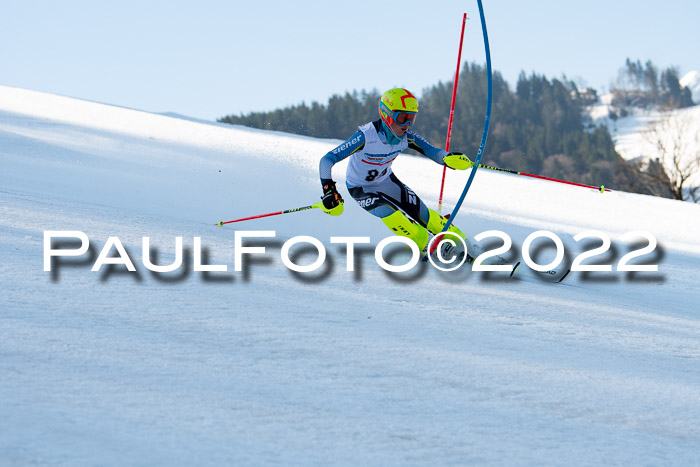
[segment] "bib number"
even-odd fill
[[[378,170],[372,170],[368,171],[368,174],[364,181],[371,181],[375,180],[378,176],[383,176],[387,173],[387,169],[385,168],[380,174]]]

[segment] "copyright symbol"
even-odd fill
[[[444,232],[433,237],[428,244],[428,260],[433,266],[442,271],[452,271],[457,269],[463,265],[467,258],[467,246],[465,241],[458,235],[452,232]],[[456,262],[457,258],[456,252],[457,242],[452,238],[456,238],[462,244],[464,253],[459,263],[455,266],[441,266],[444,265],[450,265]],[[449,258],[444,258],[443,253],[449,256],[452,251],[453,255]],[[435,263],[434,256],[435,256],[439,264]]]

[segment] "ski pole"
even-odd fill
[[[276,212],[243,218],[227,221],[220,221],[214,225],[221,226],[227,224],[261,218],[272,216],[296,212],[317,208],[319,208],[323,205],[321,201],[312,205]]]
[[[454,80],[450,111],[447,133],[446,138],[445,151],[449,152],[450,148],[451,136],[453,124],[454,111],[455,107],[459,76],[460,69],[462,48],[466,22],[468,14],[464,13],[463,16],[461,34],[458,54],[457,67]],[[443,169],[441,185],[438,203],[438,212],[442,212],[442,206],[445,180],[446,176],[446,165]]]
[[[479,164],[479,168],[519,175],[531,177],[555,182],[588,188],[594,189],[599,191],[602,193],[606,191],[612,191],[606,188],[602,184],[600,187],[577,183],[553,178],[521,172],[513,170]]]

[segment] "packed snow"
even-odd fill
[[[390,231],[354,203],[343,186],[344,162],[333,169],[346,203],[344,215],[332,218],[315,209],[218,227],[217,222],[310,205],[319,201],[318,160],[339,142],[191,120],[0,86],[0,285],[0,464],[7,465],[263,465],[267,464],[436,465],[456,464],[697,465],[700,448],[700,205],[614,191],[607,192],[480,170],[454,222],[472,236],[495,228],[513,238],[512,259],[521,259],[520,245],[534,231],[549,230],[562,239],[569,260],[602,244],[593,237],[576,243],[575,235],[595,229],[610,238],[613,246],[596,260],[613,266],[611,272],[573,272],[560,284],[539,280],[525,268],[519,280],[468,270],[442,273],[424,263],[405,273],[387,273],[375,261],[374,248]],[[431,206],[436,207],[442,168],[427,159],[404,155],[395,162],[393,171]],[[293,272],[280,261],[283,243],[298,235],[312,236],[326,245],[327,265],[311,273]],[[44,271],[46,231],[80,231],[89,238],[90,248],[82,256],[58,258]],[[659,242],[654,251],[630,263],[658,264],[658,272],[617,272],[622,256],[647,244],[634,231],[647,231]],[[243,231],[275,231],[275,238],[249,239],[245,245],[265,247],[265,253],[245,255],[243,271],[235,271],[235,237]],[[176,260],[176,236],[184,240],[184,265],[171,273],[155,273],[144,267],[143,237],[149,237],[153,263],[167,266]],[[104,261],[99,271],[92,271],[112,237],[118,238],[137,271]],[[331,236],[370,236],[371,244],[357,245],[355,271],[348,271],[346,247],[331,243]],[[448,172],[446,212],[452,211],[469,173]],[[291,255],[299,265],[314,262],[316,249],[294,247]],[[196,261],[225,268],[225,272],[195,272]],[[76,249],[76,239],[53,244],[54,249]],[[202,259],[196,257],[195,237],[201,239]],[[103,253],[120,261],[118,247]]]

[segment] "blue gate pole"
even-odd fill
[[[470,175],[463,191],[448,220],[442,230],[442,232],[447,231],[457,214],[472,183],[481,161],[489,130],[492,100],[492,75],[490,51],[486,26],[483,8],[481,0],[477,0],[480,15],[483,34],[485,49],[487,69],[487,80],[488,84],[487,97],[487,107],[483,133],[479,149]]]

